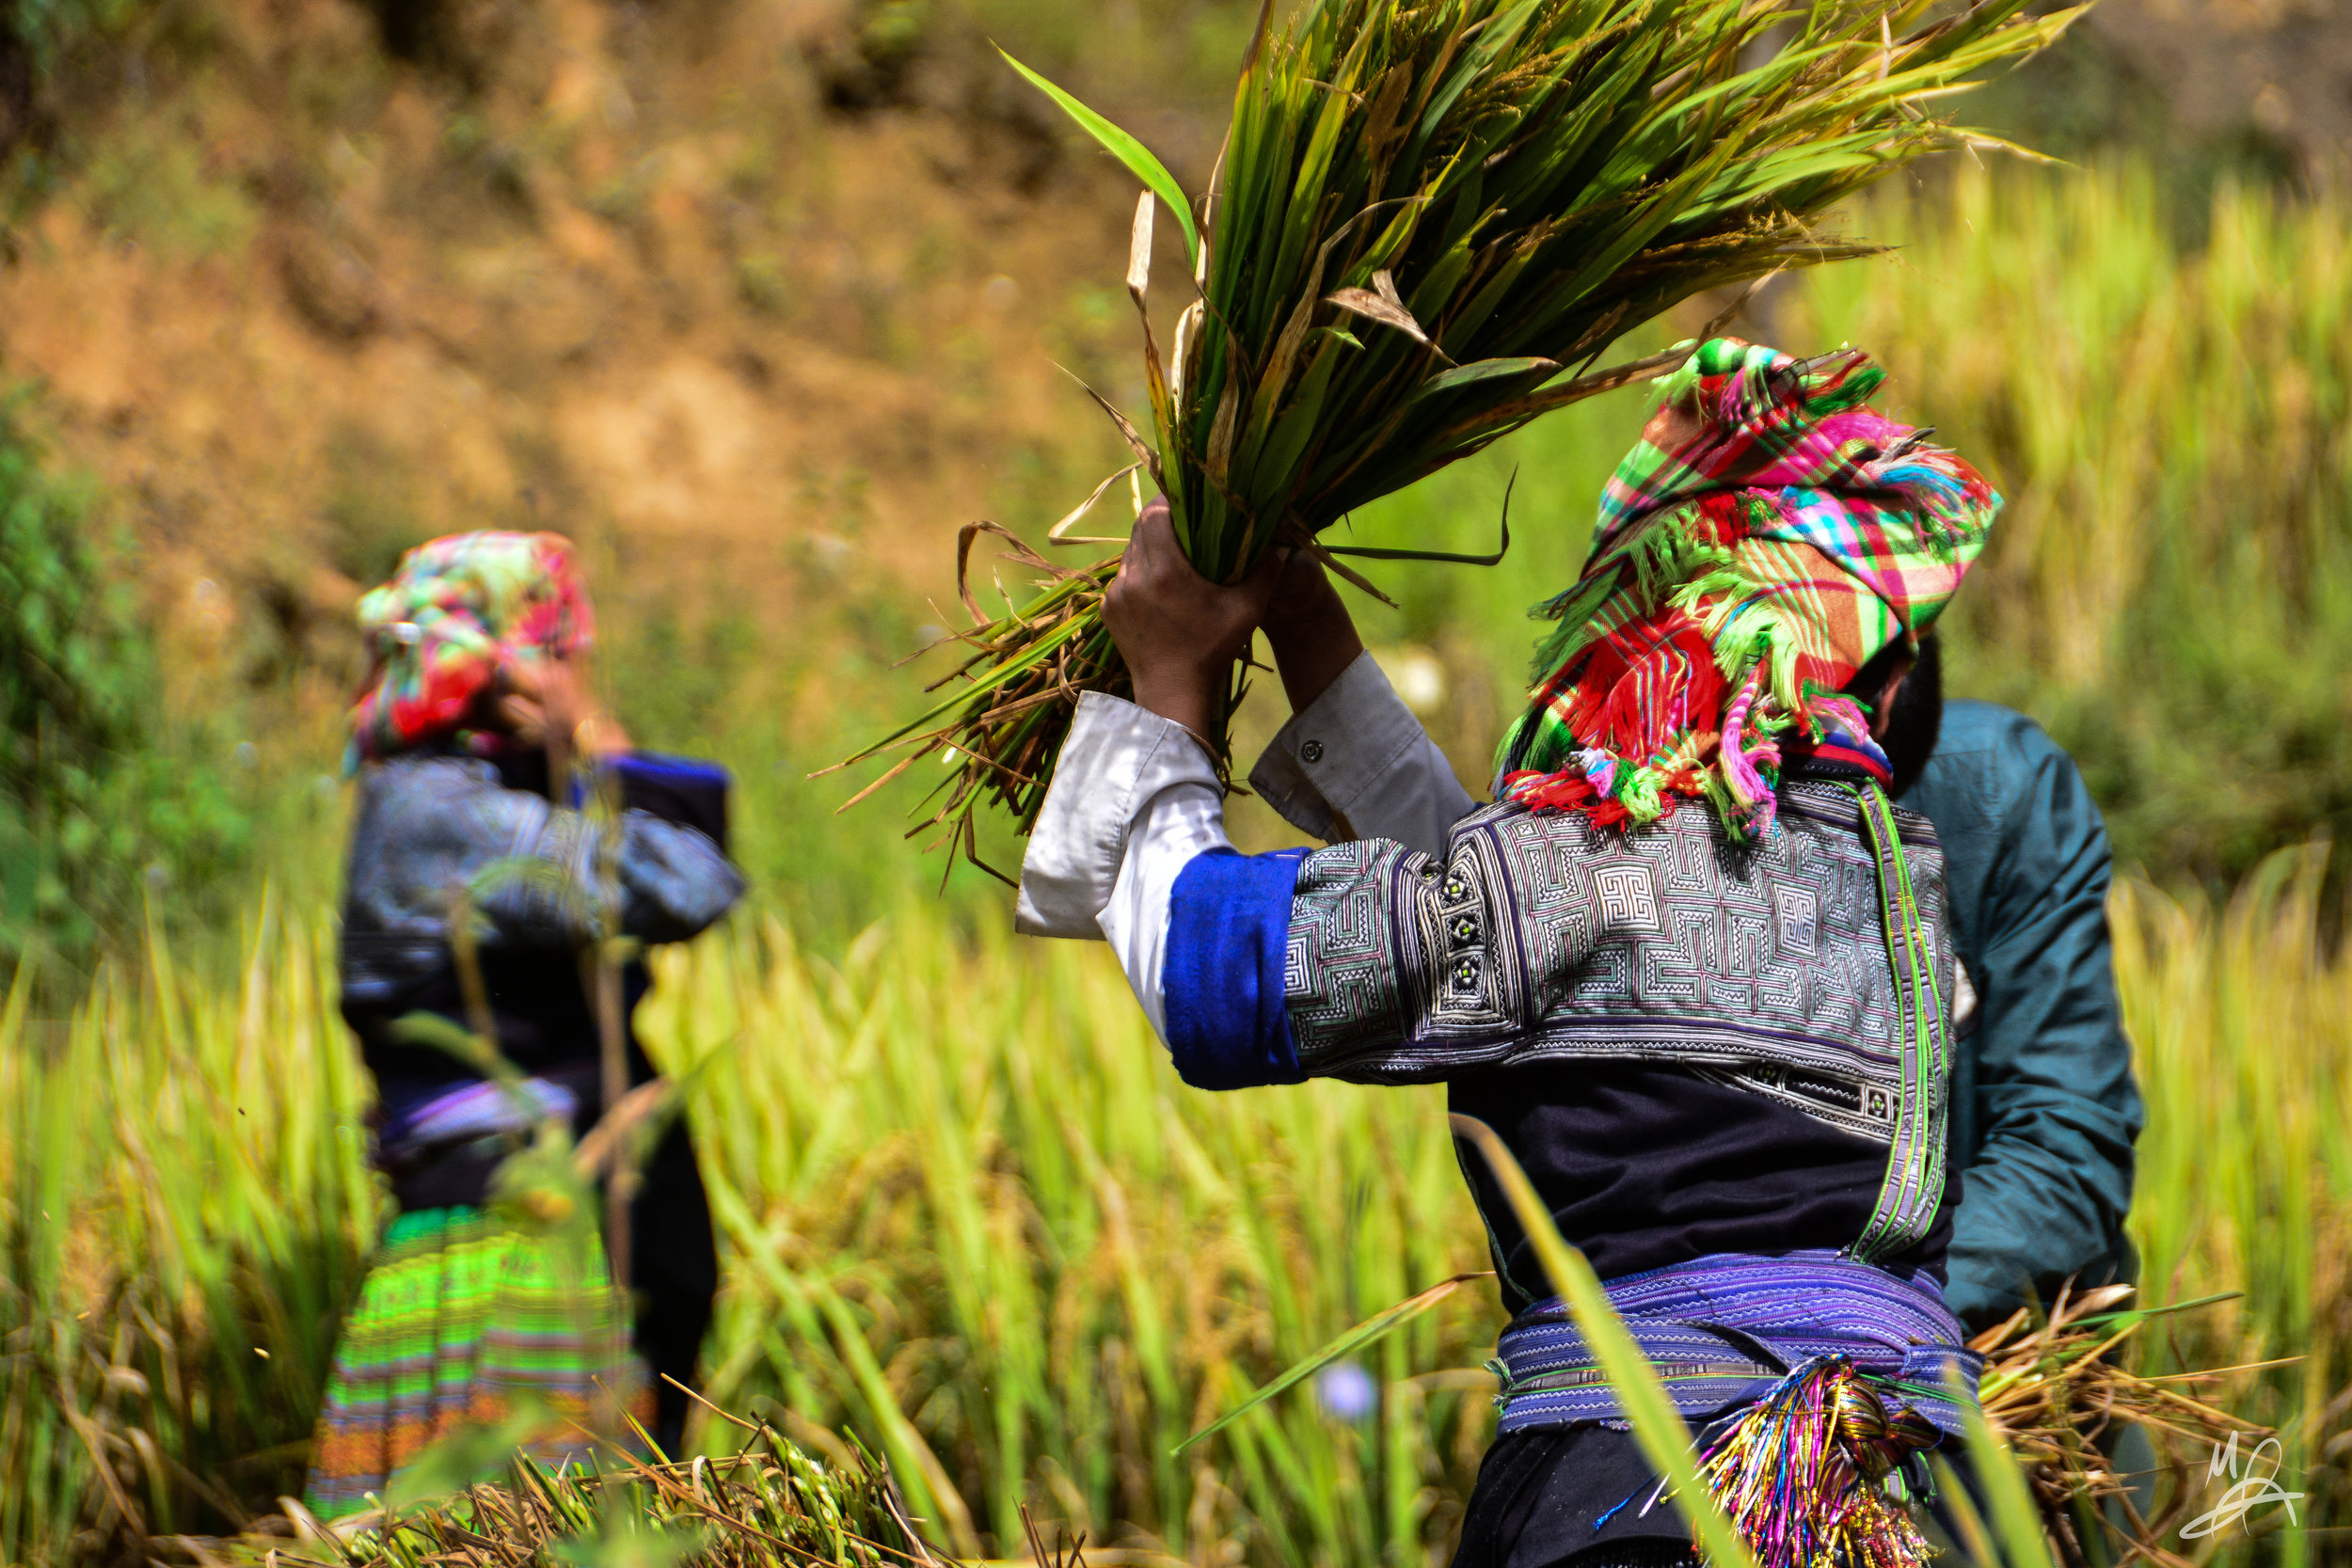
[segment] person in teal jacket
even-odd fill
[[[1943,846],[1955,948],[1977,995],[1974,1018],[1962,1025],[1952,1079],[1951,1157],[1964,1174],[1947,1260],[1947,1307],[1973,1328],[1998,1322],[2030,1299],[2047,1305],[2071,1276],[2083,1288],[2135,1276],[2136,1261],[2123,1229],[2132,1194],[2135,1140],[2145,1121],[2113,979],[2106,906],[2111,858],[2102,818],[2074,763],[2031,719],[1987,702],[1945,703],[1932,751],[1899,801],[1930,818]],[[1940,682],[1935,639],[1928,639],[1903,698],[1931,702]]]

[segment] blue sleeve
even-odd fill
[[[1905,802],[1931,817],[1946,848],[1950,911],[1958,948],[1980,996],[1977,1025],[1955,1044],[1953,1156],[1963,1175],[1947,1265],[1947,1306],[1979,1325],[2012,1311],[2029,1291],[2045,1302],[2070,1275],[2090,1285],[2132,1274],[2124,1226],[2134,1181],[2134,1143],[2144,1118],[2114,985],[2106,908],[2111,860],[2101,817],[2074,762],[2029,720],[1987,704],[1952,703],[1934,759]]]
[[[1287,1011],[1284,974],[1293,895],[1303,849],[1248,857],[1225,848],[1198,855],[1179,873],[1172,891],[1162,980],[1168,1038],[1176,1069],[1185,1083],[1200,1088],[1219,1089],[1303,1082]]]
[[[606,763],[618,779],[623,804],[670,823],[691,827],[703,833],[724,853],[729,849],[728,800],[732,778],[723,766],[703,761],[640,751],[623,754]]]

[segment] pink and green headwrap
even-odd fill
[[[1595,538],[1579,582],[1538,612],[1562,623],[1539,654],[1532,705],[1502,741],[1503,796],[1537,808],[1581,809],[1598,822],[1655,822],[1677,794],[1709,798],[1735,833],[1759,832],[1771,823],[1783,749],[1840,748],[1883,769],[1856,704],[1837,694],[1873,656],[1898,639],[1912,641],[1937,618],[1980,549],[2002,500],[1971,465],[1865,406],[1884,378],[1867,355],[1851,349],[1804,362],[1769,349],[1710,340],[1662,382],[1662,402],[1692,407],[1703,428],[1676,451],[1639,441],[1605,487]]]
[[[593,614],[574,566],[568,540],[549,532],[480,531],[434,539],[405,553],[392,579],[363,595],[357,614],[372,661],[369,679],[351,710],[352,761],[380,759],[426,743],[463,735],[476,715],[476,704],[503,666],[574,655],[594,641]]]

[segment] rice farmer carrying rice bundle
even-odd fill
[[[631,1331],[588,1212],[514,1224],[501,1171],[547,1118],[584,1132],[610,1107],[612,1073],[582,954],[615,935],[646,943],[688,939],[721,918],[744,888],[725,855],[727,776],[714,766],[631,752],[621,729],[588,698],[580,664],[592,641],[592,610],[565,540],[551,533],[476,532],[421,545],[359,607],[374,666],[351,716],[359,781],[342,932],[342,1007],[377,1085],[375,1154],[399,1206],[342,1333],[314,1446],[308,1505],[326,1518],[359,1511],[431,1443],[465,1423],[500,1423],[543,1408],[551,1424],[529,1444],[545,1460],[580,1449],[579,1423],[612,1434],[622,1402],[674,1449],[684,1418],[684,1394],[647,1374],[689,1379],[709,1316],[717,1265],[707,1202],[683,1124],[655,1145],[634,1204],[628,1276],[643,1299]],[[406,1022],[421,1013],[487,1033],[520,1082],[492,1082]],[[617,990],[628,1083],[654,1077],[626,1022],[649,983],[642,963],[627,964]],[[580,808],[589,789],[610,787],[623,808],[607,822]],[[595,888],[606,881],[619,931],[605,931]]]
[[[1980,549],[1999,499],[1969,466],[1867,407],[1881,373],[1858,352],[1805,361],[1722,339],[1703,344],[1666,382],[1662,409],[1608,486],[1585,573],[1547,608],[1559,619],[1532,703],[1501,746],[1495,803],[1478,808],[1368,659],[1338,598],[1304,552],[1271,558],[1235,586],[1211,585],[1182,558],[1161,510],[1148,508],[1106,596],[1105,614],[1136,696],[1085,695],[1024,864],[1020,925],[1034,934],[1106,937],[1186,1081],[1216,1089],[1329,1076],[1368,1083],[1447,1082],[1454,1109],[1489,1123],[1526,1170],[1564,1234],[1583,1250],[1708,1450],[1710,1483],[1766,1564],[1917,1562],[1925,1545],[1885,1483],[1958,1426],[1979,1366],[1939,1293],[1959,1180],[1948,1155],[1950,1037],[1958,985],[1939,841],[1927,820],[1889,803],[1888,720],[1916,646]],[[1481,1473],[1456,1560],[1467,1565],[1683,1563],[1693,1548],[1506,1201],[1465,1151],[1508,1307],[1501,1436]],[[1297,717],[1252,775],[1262,794],[1329,848],[1242,857],[1228,843],[1208,731],[1232,662],[1263,625]]]

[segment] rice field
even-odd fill
[[[724,931],[667,958],[644,1019],[657,1053],[678,1069],[717,1053],[691,1105],[728,1261],[705,1386],[717,1404],[770,1421],[810,1453],[841,1455],[850,1436],[884,1454],[939,1544],[968,1560],[1021,1556],[1021,1507],[1088,1535],[1096,1563],[1441,1563],[1488,1430],[1493,1296],[1475,1286],[1371,1350],[1360,1370],[1286,1396],[1179,1459],[1175,1445],[1271,1375],[1375,1310],[1486,1259],[1435,1093],[1326,1085],[1208,1096],[1179,1085],[1101,949],[952,939],[927,907],[908,906],[827,962],[773,921]],[[222,1529],[295,1489],[335,1320],[382,1207],[359,1158],[363,1081],[333,1009],[325,923],[263,913],[249,927],[233,984],[197,978],[154,946],[140,970],[109,972],[68,1023],[41,1029],[14,1008],[0,1026],[7,1186],[0,1554],[14,1562],[113,1555],[133,1519],[148,1533]],[[2153,1298],[2244,1291],[2147,1354],[2194,1367],[2306,1357],[2227,1381],[2219,1403],[2286,1430],[2290,1484],[2312,1495],[2276,1560],[2322,1561],[2342,1511],[2351,1366],[2352,965],[2317,950],[2310,859],[2288,858],[2222,911],[2127,885],[2114,902],[2121,973],[2152,1110],[2134,1228]],[[700,1439],[721,1452],[739,1440],[721,1423]],[[2228,1538],[2217,1560],[2255,1560]]]
[[[861,1440],[885,1458],[938,1544],[972,1560],[1025,1556],[1021,1510],[1088,1534],[1095,1564],[1442,1564],[1488,1430],[1493,1296],[1473,1286],[1322,1384],[1289,1394],[1178,1459],[1175,1444],[1352,1323],[1486,1259],[1434,1092],[1317,1085],[1211,1097],[1178,1085],[1102,951],[1014,942],[963,897],[904,903],[853,940],[757,914],[664,960],[641,1027],[670,1067],[710,1061],[691,1105],[728,1266],[705,1391],[821,1456]],[[2005,182],[1975,175],[1857,215],[1866,231],[1911,242],[1903,260],[1829,270],[1773,306],[1775,332],[1867,342],[1896,370],[1904,404],[1988,461],[2014,505],[1987,565],[1982,607],[1953,625],[1955,687],[2026,705],[2083,758],[2129,856],[2235,891],[2225,898],[2125,880],[2113,902],[2119,976],[2150,1105],[2133,1227],[2151,1300],[2240,1292],[2139,1346],[2145,1371],[2294,1360],[2230,1377],[2215,1402],[2281,1430],[2296,1523],[2275,1510],[2179,1549],[2224,1563],[2344,1561],[2352,1519],[2352,964],[2335,944],[2326,849],[2260,854],[2327,816],[2342,767],[2352,375],[2343,204],[2222,193],[2191,248],[2144,175]],[[367,1087],[334,1005],[331,928],[312,892],[296,907],[265,897],[191,957],[155,934],[55,1008],[19,975],[0,1033],[0,1562],[136,1561],[164,1535],[231,1528],[295,1491],[337,1320],[384,1210],[359,1135]],[[1474,773],[1531,637],[1518,611],[1571,573],[1595,489],[1640,418],[1630,403],[1584,404],[1359,519],[1364,543],[1484,548],[1505,477],[1518,465],[1519,554],[1496,573],[1401,565],[1382,576],[1405,608],[1366,618],[1375,640],[1432,647],[1453,687],[1440,736]],[[829,877],[882,901],[907,867],[886,800],[841,827],[772,755],[742,760],[746,863]],[[321,865],[331,813],[299,840]]]

